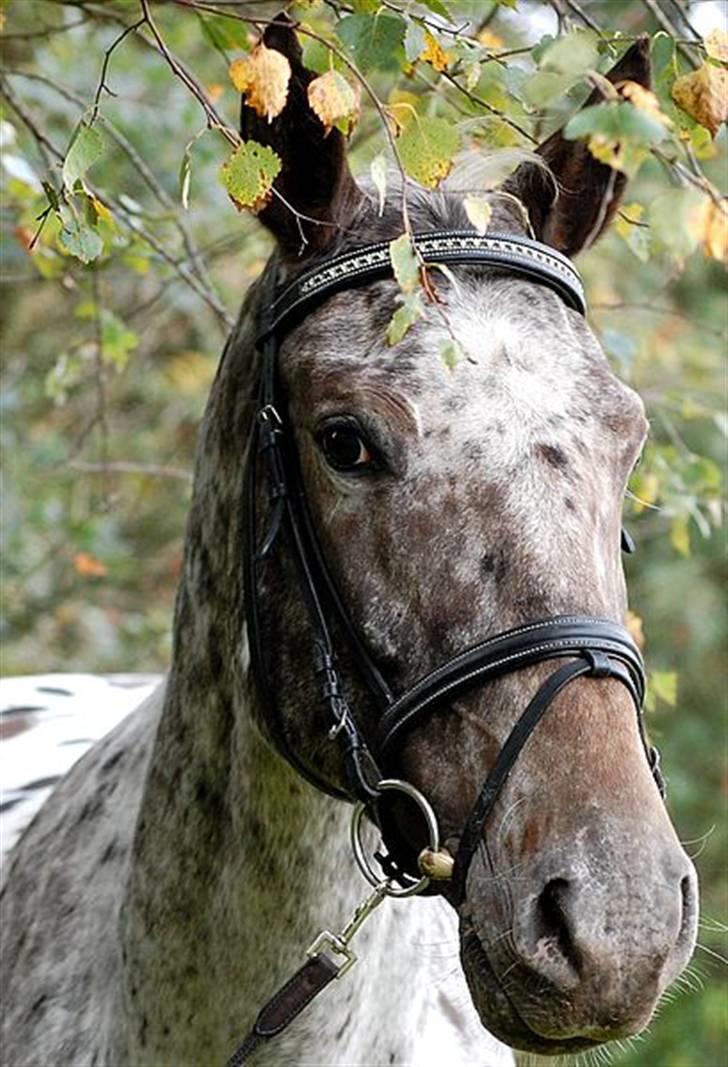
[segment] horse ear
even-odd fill
[[[505,185],[505,190],[518,196],[527,209],[536,237],[567,255],[572,256],[593,243],[607,226],[618,206],[626,184],[626,175],[596,160],[590,152],[585,142],[567,140],[559,129],[538,147],[537,152],[547,165],[547,169],[534,163],[523,163]],[[649,89],[651,81],[648,37],[642,37],[630,48],[606,76],[614,84],[629,80]],[[604,96],[597,89],[590,96],[583,107],[591,106],[602,101]]]
[[[308,103],[307,88],[316,75],[303,65],[301,48],[287,15],[283,12],[266,28],[263,38],[264,45],[283,54],[290,63],[291,73],[286,104],[281,113],[270,122],[242,102],[240,128],[243,139],[251,139],[271,147],[282,160],[282,168],[274,183],[274,193],[259,215],[260,220],[273,232],[286,253],[293,255],[321,250],[351,218],[362,197],[348,167],[345,138],[336,127],[327,131]]]

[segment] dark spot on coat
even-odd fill
[[[335,1040],[338,1042],[342,1037],[349,1025],[351,1021],[351,1015],[352,1014],[348,1013],[343,1022],[339,1028],[335,1036]]]
[[[101,770],[105,773],[109,771],[121,760],[125,753],[123,749],[120,749],[101,764]]]
[[[538,443],[534,448],[534,452],[551,466],[557,469],[562,469],[568,466],[568,460],[564,453],[559,447],[542,443]]]
[[[576,506],[572,498],[567,497],[564,502],[565,508],[572,512],[576,512]]]
[[[493,556],[489,554],[485,554],[481,559],[480,566],[481,573],[483,576],[487,576],[491,574],[495,571],[495,560]]]
[[[31,1016],[38,1013],[48,999],[46,994],[41,994],[31,1005],[29,1013]]]
[[[95,795],[86,801],[79,813],[76,819],[75,825],[80,825],[86,821],[91,819],[99,814],[103,807],[103,796]]]
[[[118,842],[116,839],[111,841],[102,854],[99,862],[99,866],[102,866],[110,861],[117,854],[118,850],[117,846]]]

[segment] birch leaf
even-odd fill
[[[403,233],[389,244],[390,257],[395,277],[403,293],[410,294],[418,288],[420,281],[420,272],[419,263],[409,234]]]
[[[387,328],[387,342],[392,347],[401,341],[411,327],[416,321],[424,316],[425,311],[420,292],[416,291],[408,296],[403,303],[395,312]]]
[[[443,48],[438,39],[430,31],[425,31],[424,38],[424,47],[419,58],[430,64],[437,72],[443,72],[447,70],[449,65],[449,58],[447,53]]]
[[[271,148],[252,141],[242,143],[222,166],[220,174],[221,180],[232,201],[238,209],[249,208],[255,213],[261,209],[270,198],[273,182],[281,169],[281,160]]]
[[[79,218],[74,216],[67,219],[59,236],[59,240],[63,248],[71,255],[78,259],[83,263],[88,263],[96,259],[101,253],[103,249],[103,241],[96,231]]]
[[[355,124],[359,115],[360,95],[359,87],[353,88],[342,74],[333,69],[310,81],[307,92],[309,105],[325,127],[327,131],[336,124],[343,123],[347,134]]]
[[[455,367],[462,359],[464,355],[462,348],[457,341],[450,339],[442,343],[440,350],[440,357],[445,366],[450,372],[454,371]]]
[[[492,214],[492,207],[489,201],[485,197],[471,196],[467,196],[464,200],[463,204],[468,219],[479,235],[483,236],[487,231]]]
[[[248,56],[234,60],[229,67],[229,74],[233,84],[245,97],[245,103],[259,115],[271,121],[282,111],[286,103],[291,72],[290,63],[283,54],[260,43]]]
[[[728,34],[725,30],[715,29],[704,39],[704,43],[708,56],[728,64]]]
[[[63,164],[63,182],[67,189],[71,190],[78,179],[83,177],[86,173],[104,154],[106,150],[106,143],[99,130],[84,123],[80,123],[76,129]]]
[[[384,155],[380,153],[372,160],[370,167],[370,175],[379,197],[379,208],[378,213],[380,217],[383,213],[386,199],[387,177],[387,163]]]
[[[728,199],[724,200],[723,204],[719,205],[707,198],[691,214],[687,224],[690,232],[698,239],[705,254],[716,260],[724,262],[728,260]]]
[[[697,69],[676,79],[672,89],[672,97],[676,104],[692,118],[709,130],[713,137],[717,135],[723,122],[728,118],[728,71],[707,62]]]
[[[445,119],[439,118],[418,118],[410,122],[399,137],[398,144],[401,161],[408,174],[427,188],[435,188],[449,173],[453,164],[453,158],[459,147],[459,135],[455,127]]]
[[[399,55],[405,37],[406,21],[398,15],[375,13],[377,14],[348,15],[338,21],[336,33],[352,54],[357,67],[363,72],[373,69],[388,70],[399,70]]]

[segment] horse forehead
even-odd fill
[[[386,407],[420,436],[436,430],[441,440],[465,441],[491,433],[521,449],[532,435],[548,431],[551,438],[566,439],[578,423],[581,442],[611,437],[614,428],[630,439],[639,432],[640,401],[613,374],[590,330],[576,313],[568,311],[560,299],[541,285],[506,277],[485,278],[468,273],[446,292],[441,309],[431,309],[398,346],[388,347],[383,337],[397,291],[394,282],[380,282],[368,289],[341,292],[310,316],[284,346],[283,357],[296,394],[304,394],[308,415],[322,406],[350,403],[365,410],[372,402],[386,413]],[[453,340],[457,341],[462,356],[452,371],[442,360],[443,348]]]

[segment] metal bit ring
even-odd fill
[[[403,793],[416,803],[426,821],[428,834],[428,848],[434,852],[439,851],[439,828],[434,810],[422,793],[409,783],[398,779],[383,779],[377,785],[377,791],[393,791]],[[375,871],[365,851],[361,837],[362,821],[366,811],[366,804],[359,802],[353,810],[350,835],[352,848],[356,862],[365,879],[374,887],[382,885],[383,881],[382,874]],[[385,894],[394,897],[407,897],[419,894],[430,884],[430,877],[423,876],[418,880],[413,879],[411,885],[402,887],[396,886],[391,879],[386,880]]]

